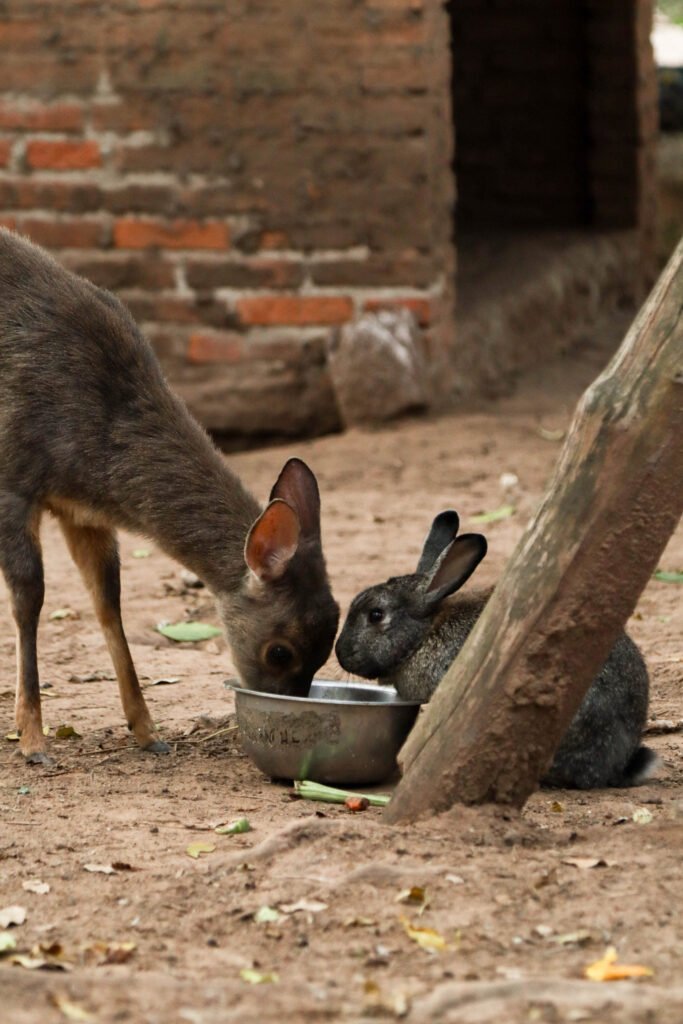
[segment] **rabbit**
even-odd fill
[[[334,651],[345,670],[394,686],[402,699],[425,702],[431,698],[439,682],[462,647],[494,589],[481,590],[446,601],[470,577],[487,552],[487,542],[481,534],[458,534],[459,516],[451,509],[436,516],[425,542],[415,574],[392,578],[363,591],[354,598]],[[640,650],[624,631],[588,690],[541,783],[546,786],[583,789],[638,785],[651,775],[659,760],[655,753],[640,743],[647,717],[649,688],[648,672]]]

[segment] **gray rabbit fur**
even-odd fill
[[[360,676],[393,685],[402,699],[428,701],[459,651],[490,597],[492,588],[447,600],[471,575],[488,550],[484,536],[476,534],[457,535],[459,520],[457,513],[449,509],[436,517],[427,538],[415,574],[393,578],[365,590],[354,598],[335,649],[341,667]],[[652,750],[640,744],[648,713],[649,680],[646,665],[638,647],[625,632],[619,636],[606,661],[590,687],[558,749],[542,785],[583,789],[632,786],[645,781],[659,760]]]

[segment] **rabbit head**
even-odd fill
[[[344,669],[366,678],[382,677],[391,673],[424,642],[444,599],[458,590],[469,577],[486,554],[487,546],[485,538],[478,534],[467,534],[457,537],[459,518],[455,511],[449,510],[441,513],[435,518],[425,542],[415,574],[393,578],[364,590],[354,598],[335,648],[337,658]]]

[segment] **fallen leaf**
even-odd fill
[[[291,904],[281,904],[279,908],[284,914],[293,914],[299,912],[314,913],[318,913],[328,908],[328,904],[321,901],[313,900],[303,898]]]
[[[617,963],[617,950],[613,947],[609,947],[602,958],[586,967],[583,974],[591,980],[601,982],[652,976],[654,972],[651,968],[639,964],[629,965]]]
[[[92,873],[112,874],[116,873],[114,867],[110,864],[105,864],[90,863],[82,865],[85,870]]]
[[[499,481],[500,485],[503,490],[509,490],[519,486],[519,479],[516,473],[507,471],[501,474]]]
[[[584,945],[592,940],[592,936],[591,932],[585,929],[581,929],[576,931],[554,936],[550,940],[560,945]]]
[[[464,884],[465,880],[461,876],[454,874],[447,874],[444,879],[455,885],[459,885]]]
[[[396,898],[396,902],[424,906],[426,903],[426,896],[424,887],[417,886],[413,886],[399,892]]]
[[[126,862],[120,861],[114,861],[111,865],[115,872],[132,872],[140,870],[139,868],[135,867],[130,864]]]
[[[208,854],[214,852],[216,848],[215,844],[204,842],[195,842],[188,845],[185,852],[193,859],[198,859],[203,854]]]
[[[392,1016],[398,1018],[405,1017],[409,1011],[410,1005],[407,995],[400,990],[389,993],[383,992],[374,980],[369,979],[364,982],[364,998],[366,1014],[373,1016]]]
[[[376,920],[366,917],[357,916],[346,919],[343,923],[343,927],[348,928],[362,927],[367,928],[374,927],[378,924]]]
[[[88,1024],[95,1021],[94,1017],[80,1005],[72,1001],[67,995],[58,993],[50,993],[48,997],[50,1001],[68,1020]]]
[[[218,835],[227,835],[242,834],[251,831],[252,827],[247,818],[241,818],[225,825],[216,827],[214,830]]]
[[[37,879],[33,879],[22,882],[22,887],[24,890],[35,894],[43,895],[50,892],[50,885]]]
[[[19,733],[15,731],[5,735],[5,739],[9,741],[15,742],[19,741],[20,737]],[[50,731],[49,726],[43,726],[43,735],[48,736]]]
[[[556,800],[551,802],[550,807],[551,812],[556,813],[563,813],[565,808],[563,804]]]
[[[22,796],[29,795],[31,794],[31,788],[25,785],[23,785],[18,788],[17,793]]]
[[[502,520],[512,516],[516,510],[515,506],[507,504],[490,511],[475,515],[469,517],[469,522],[474,523],[490,523]]]
[[[221,630],[210,624],[196,621],[197,622],[183,622],[172,624],[161,623],[157,625],[157,631],[166,637],[177,642],[198,642],[212,638],[221,635]]]
[[[562,440],[565,436],[566,431],[562,428],[550,429],[539,426],[538,429],[538,433],[540,437],[546,440],[556,442]]]
[[[346,798],[345,802],[344,802],[347,809],[353,812],[360,812],[366,810],[369,806],[369,800],[365,797],[350,796]]]
[[[116,942],[97,941],[81,948],[86,958],[94,960],[97,966],[126,963],[132,956],[136,948],[136,943],[132,941]]]
[[[0,929],[5,929],[11,926],[17,926],[21,925],[25,922],[27,914],[25,907],[18,905],[10,905],[0,910]]]
[[[253,915],[253,920],[257,923],[274,923],[279,921],[282,915],[275,908],[265,905],[259,908]]]
[[[654,573],[654,578],[660,582],[675,583],[679,584],[683,583],[683,572],[667,571],[659,570]]]
[[[35,945],[29,954],[15,954],[9,958],[9,962],[30,970],[42,969],[68,971],[72,970],[74,965],[66,957],[62,945],[58,942],[42,943]]]
[[[0,955],[7,953],[16,949],[16,940],[12,934],[8,931],[0,931]]]
[[[80,615],[77,611],[69,607],[63,607],[55,610],[48,616],[49,620],[55,621],[67,619],[79,619]]]
[[[434,929],[421,927],[413,925],[403,914],[400,919],[406,934],[422,948],[429,952],[444,951],[447,947],[447,943],[443,936]]]
[[[55,739],[62,739],[81,738],[81,734],[76,731],[72,725],[62,725],[56,728],[55,735]]]
[[[275,972],[262,972],[252,968],[245,968],[240,971],[240,977],[245,981],[252,984],[275,983],[279,981],[279,975]]]
[[[600,867],[605,867],[609,866],[607,861],[602,858],[580,857],[569,857],[563,859],[562,863],[584,870]]]
[[[169,677],[163,678],[164,677],[151,681],[146,685],[150,687],[168,685],[173,685],[178,683],[181,681],[180,677]]]
[[[632,819],[635,824],[644,825],[651,823],[653,819],[652,813],[646,808],[638,808],[633,812]]]
[[[132,557],[138,559],[142,559],[150,557],[150,550],[146,548],[137,548],[132,551]]]

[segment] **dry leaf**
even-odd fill
[[[208,854],[214,852],[216,848],[215,844],[204,842],[196,842],[188,845],[186,849],[187,855],[194,859],[198,859],[203,854]]]
[[[178,683],[181,681],[180,677],[167,677],[159,678],[149,682],[147,685],[150,687],[168,685],[173,685]]]
[[[55,610],[48,615],[49,620],[55,621],[67,619],[79,619],[80,617],[79,613],[71,607],[64,607]]]
[[[579,869],[586,870],[598,867],[614,866],[608,864],[608,862],[602,858],[580,857],[569,857],[563,859],[562,863],[579,868]]]
[[[425,903],[426,899],[424,887],[414,886],[403,890],[396,896],[396,902],[397,902],[421,905]]]
[[[550,940],[560,945],[584,945],[592,940],[592,935],[590,931],[583,929],[555,936]]]
[[[653,819],[652,813],[646,808],[639,808],[633,812],[632,819],[636,824],[643,825],[649,824]]]
[[[421,927],[413,925],[405,916],[401,915],[400,920],[408,936],[422,948],[429,952],[444,951],[447,947],[447,943],[443,936],[434,929]]]
[[[399,1018],[405,1017],[410,1007],[409,1000],[406,994],[400,991],[395,991],[389,994],[383,993],[375,981],[369,979],[364,982],[365,1009],[368,1014],[374,1016],[390,1015]]]
[[[240,977],[245,981],[252,984],[275,983],[279,981],[279,975],[275,972],[262,972],[252,968],[245,968],[240,971]]]
[[[19,733],[15,731],[16,732],[11,732],[5,735],[5,739],[9,741],[16,742],[20,739]],[[50,731],[49,726],[43,726],[43,735],[48,736]]]
[[[539,437],[549,441],[561,441],[564,437],[566,432],[563,428],[553,429],[549,429],[539,425],[538,430]]]
[[[291,904],[282,904],[279,908],[284,914],[293,914],[297,912],[318,913],[328,908],[328,904],[315,900],[310,900],[303,898]]]
[[[26,919],[26,908],[19,905],[11,905],[0,910],[0,929],[5,929],[11,926],[15,926],[22,925]]]
[[[0,955],[7,953],[16,949],[16,940],[12,934],[8,931],[0,931]]]
[[[55,735],[55,739],[62,739],[81,738],[81,734],[76,731],[72,725],[62,725],[56,728]]]
[[[82,952],[89,958],[94,959],[97,966],[126,963],[132,956],[136,948],[136,943],[132,941],[116,942],[111,942],[99,941],[83,947]]]
[[[556,800],[551,802],[550,808],[551,812],[556,813],[563,813],[565,808],[563,804]]]
[[[50,993],[48,997],[52,1003],[68,1020],[88,1024],[95,1021],[94,1017],[80,1005],[72,1001],[67,995],[58,993]]]
[[[42,969],[68,971],[72,970],[74,965],[66,959],[62,945],[58,942],[42,943],[35,945],[29,954],[15,954],[10,958],[9,962],[29,970]]]
[[[465,880],[461,876],[454,874],[445,874],[445,880],[455,885],[459,885],[464,884]]]
[[[49,893],[50,889],[50,885],[37,879],[31,879],[33,880],[28,880],[22,883],[22,888],[26,891],[41,895]]]
[[[602,982],[652,976],[654,972],[651,968],[637,964],[631,965],[617,964],[617,950],[613,947],[609,947],[605,952],[603,958],[587,966],[584,971],[584,975],[591,980]]]
[[[82,865],[85,870],[92,873],[112,874],[116,873],[114,867],[110,864],[105,864],[90,863]]]

